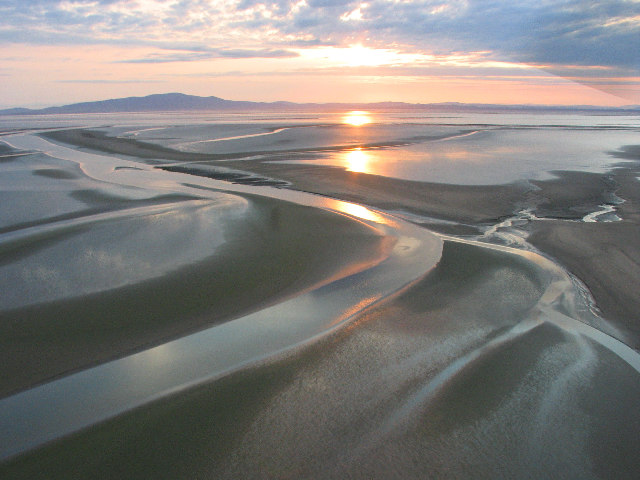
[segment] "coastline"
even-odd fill
[[[3,318],[3,327],[15,327],[7,343],[17,346],[12,380],[27,383],[28,388],[0,400],[0,424],[4,433],[0,438],[0,457],[4,461],[65,438],[121,414],[204,383],[210,383],[250,366],[301,351],[351,322],[353,318],[411,285],[439,262],[443,240],[425,230],[354,204],[273,189],[261,192],[266,196],[227,190],[225,185],[158,171],[148,167],[134,172],[135,183],[152,184],[160,178],[164,188],[183,193],[202,192],[201,202],[221,200],[220,195],[236,195],[249,205],[244,214],[233,218],[233,228],[224,228],[225,241],[213,255],[154,279],[92,295],[64,297],[60,302],[39,304],[16,311],[18,318]],[[119,179],[122,163],[118,158],[83,154],[82,159],[102,163],[94,179],[108,182],[112,175]],[[122,346],[166,333],[167,326],[178,329],[169,336],[128,352]],[[120,359],[99,358],[96,366],[77,364],[106,350]],[[41,142],[37,146],[66,159],[71,151]],[[193,319],[207,321],[193,335],[184,330]],[[46,382],[37,386],[29,375],[41,375],[44,363]],[[212,210],[204,214],[214,226],[222,219]],[[72,365],[58,378],[50,376],[66,362]],[[211,322],[231,308],[230,318],[218,318],[222,323]],[[192,212],[177,212],[184,218],[193,218]],[[113,236],[107,242],[123,247]],[[130,177],[122,185],[133,185]]]
[[[637,470],[637,427],[640,418],[634,402],[640,392],[636,373],[597,344],[581,339],[553,321],[535,321],[535,310],[551,286],[544,271],[517,252],[508,252],[446,240],[441,260],[434,270],[389,300],[364,311],[355,322],[301,349],[151,402],[9,460],[0,469],[11,479],[87,477],[107,479],[136,476],[140,472],[167,479],[205,475],[217,478],[262,477],[265,471],[272,477],[337,478],[422,478],[426,476],[492,478],[551,477],[561,471],[572,477],[599,478],[598,473],[616,471],[618,478],[631,478]],[[587,376],[597,387],[597,392],[566,380]],[[599,420],[595,425],[584,422],[585,411]],[[607,427],[616,429],[614,437],[600,437]],[[514,297],[503,294],[505,287],[520,293]]]
[[[45,260],[68,254],[62,246],[67,244],[88,249],[68,252],[72,255],[118,263],[119,255],[109,260],[103,246],[119,241],[102,235],[114,229],[126,237],[137,231],[141,239],[152,225],[170,218],[196,217],[188,208],[208,208],[219,224],[185,224],[204,239],[203,227],[211,229],[211,235],[224,236],[224,242],[205,258],[178,264],[159,277],[139,275],[136,280],[113,288],[61,293],[47,301],[35,302],[28,296],[13,308],[8,307],[11,291],[3,291],[5,302],[0,325],[0,361],[3,366],[0,398],[51,380],[236,318],[370,268],[388,257],[396,240],[380,230],[338,213],[248,194],[229,193],[236,203],[247,203],[246,211],[226,214],[223,200],[221,213],[217,214],[216,197],[208,201],[205,190],[201,199],[191,196],[191,203],[178,195],[170,196],[165,193],[142,203],[153,205],[145,215],[125,205],[139,205],[134,201],[104,199],[93,207],[62,218],[41,219],[6,233],[0,259],[6,263],[41,250]],[[152,255],[141,260],[173,265],[170,259],[156,258]],[[167,242],[187,240],[188,231],[168,237]],[[31,268],[43,270],[47,264],[37,263]],[[154,238],[156,249],[165,240]],[[19,299],[26,294],[16,291],[14,297]]]
[[[640,296],[638,292],[638,280],[640,276],[640,194],[638,187],[640,171],[638,167],[620,166],[611,175],[613,193],[624,201],[614,207],[621,221],[604,223],[566,222],[558,220],[533,221],[530,226],[531,233],[527,241],[556,259],[585,283],[591,292],[604,318],[627,333],[626,341],[633,349],[640,350]],[[640,155],[634,159],[640,161]]]
[[[626,334],[623,341],[636,350],[640,349],[640,296],[636,290],[640,272],[640,196],[638,189],[639,165],[621,164],[609,175],[575,171],[553,172],[558,178],[542,181],[492,186],[465,186],[406,181],[348,171],[333,167],[269,164],[255,160],[224,162],[224,164],[291,182],[292,188],[347,200],[388,211],[402,211],[428,218],[414,222],[434,231],[454,235],[478,235],[484,226],[495,224],[528,209],[535,217],[523,230],[531,232],[526,241],[563,265],[587,286],[603,316]],[[617,222],[582,222],[583,217],[604,204],[611,204],[617,196],[624,201],[614,207],[621,220]],[[622,158],[640,162],[640,156],[631,148],[631,153]],[[428,216],[442,221],[429,221]]]
[[[589,288],[603,316],[626,334],[623,340],[635,349],[640,349],[640,327],[636,312],[640,311],[640,299],[634,286],[640,276],[640,239],[636,233],[640,225],[640,199],[634,187],[640,174],[640,146],[622,146],[618,151],[608,152],[611,156],[626,161],[607,174],[572,171],[553,172],[557,179],[535,180],[502,185],[476,186],[441,184],[409,181],[347,171],[338,167],[269,163],[269,157],[238,160],[228,156],[222,162],[212,155],[176,151],[130,139],[109,137],[97,131],[98,142],[85,137],[78,143],[82,130],[70,130],[44,134],[49,138],[103,151],[116,151],[123,154],[135,154],[142,149],[146,158],[155,155],[156,160],[182,159],[181,172],[190,171],[188,162],[205,162],[214,168],[233,169],[288,183],[288,188],[344,200],[388,211],[400,211],[426,218],[412,221],[436,232],[455,235],[478,235],[487,226],[494,225],[528,208],[536,217],[525,229],[531,232],[529,243],[567,267]],[[580,221],[587,213],[597,210],[599,205],[611,203],[618,196],[624,203],[615,206],[621,217],[621,222],[603,223],[585,223]],[[607,249],[613,249],[613,268],[608,270]],[[190,173],[204,175],[195,168]]]
[[[241,194],[260,210],[245,229],[236,230],[238,248],[228,258],[246,257],[246,248],[256,247],[256,257],[241,274],[250,283],[252,268],[269,260],[262,244],[252,244],[250,232],[269,230],[284,256],[273,259],[295,277],[298,253],[312,262],[311,275],[329,276],[327,258],[355,286],[356,300],[363,286],[373,292],[318,336],[302,332],[302,342],[278,351],[270,346],[285,334],[295,334],[302,310],[315,306],[316,290],[290,300],[296,304],[283,316],[280,303],[192,336],[194,341],[205,346],[204,356],[185,360],[194,345],[186,337],[5,398],[5,427],[24,443],[6,445],[7,456],[0,469],[8,478],[129,477],[141,472],[160,478],[215,474],[216,478],[259,476],[266,470],[276,476],[379,478],[419,478],[433,474],[488,478],[534,476],[545,478],[561,471],[572,477],[597,478],[601,472],[616,472],[620,478],[636,473],[640,414],[633,404],[639,393],[640,355],[591,325],[588,306],[566,270],[534,252],[497,245],[498,237],[473,241],[498,224],[507,225],[519,212],[528,211],[531,217],[519,228],[532,230],[533,245],[563,265],[576,251],[589,253],[574,260],[586,269],[578,277],[601,299],[603,294],[587,283],[606,274],[606,254],[592,256],[613,240],[628,256],[636,253],[637,198],[632,195],[636,180],[629,165],[607,176],[578,172],[556,172],[557,179],[498,186],[474,187],[408,182],[328,168],[271,164],[247,160],[218,163],[225,168],[233,167],[291,183],[288,190],[268,189],[290,195],[297,189],[414,216],[413,222],[444,234],[434,238],[443,248],[436,266],[378,301],[380,271],[398,281],[399,269],[385,268],[385,257],[392,249],[404,276],[424,254],[406,254],[415,244],[411,237],[399,236],[396,242],[367,228],[351,242],[336,230],[335,216],[325,223],[316,218],[333,214],[297,205],[283,205],[279,215],[267,214],[283,202]],[[234,370],[219,370],[218,359],[207,364],[208,350],[230,361],[246,347],[224,350],[228,328],[246,339],[248,330],[258,334],[248,348],[267,348],[268,355]],[[617,197],[626,201],[615,209],[623,220],[616,223],[584,223],[585,214]],[[166,179],[186,187],[191,194],[212,184],[184,175],[208,176],[186,164]],[[300,229],[327,236],[325,255],[317,256],[317,241],[303,242],[308,249],[294,253],[291,236],[307,238]],[[159,381],[158,392],[113,409],[110,403],[148,385]],[[618,292],[618,274],[635,275],[632,266],[617,258],[614,283],[602,285]],[[340,295],[345,283],[339,280],[319,288],[330,295]],[[628,306],[635,300],[631,283],[618,303]],[[333,251],[336,238],[347,242],[345,257]],[[102,410],[94,416],[85,403],[83,395]],[[177,370],[186,383],[172,383],[168,376]],[[629,327],[619,339],[634,346]],[[360,252],[363,233],[373,248]],[[622,238],[607,236],[613,224]],[[324,302],[319,320],[334,303]],[[363,263],[352,263],[356,253],[364,256]],[[402,221],[413,232],[428,232]],[[349,229],[359,225],[343,218]],[[265,275],[254,279],[264,287]],[[148,175],[159,170],[145,165]],[[624,327],[624,316],[613,326]],[[69,400],[68,391],[80,393]]]

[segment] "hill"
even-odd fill
[[[450,103],[416,104],[397,102],[361,103],[314,103],[232,101],[213,96],[205,97],[174,93],[166,94],[155,94],[142,97],[131,97],[79,103],[40,109],[16,108],[0,110],[0,115],[25,115],[70,114],[146,112],[193,111],[284,111],[308,110],[339,111],[359,109],[368,110],[403,110],[445,112],[557,112],[580,112],[624,114],[640,114],[640,106],[633,106],[617,108],[588,106],[507,105]]]

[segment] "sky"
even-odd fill
[[[356,102],[401,101],[413,103],[459,102],[477,103],[591,105],[621,106],[640,103],[640,0],[382,0],[352,1],[323,0],[0,0],[0,108],[49,106],[112,98],[174,92],[236,100],[316,102]]]

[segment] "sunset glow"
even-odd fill
[[[326,65],[355,67],[368,66],[399,65],[409,64],[413,62],[431,59],[431,56],[427,56],[419,54],[404,53],[390,49],[372,48],[359,44],[346,47],[327,47],[298,50],[301,56],[320,62],[326,62]]]
[[[6,46],[0,54],[0,107],[57,105],[81,101],[179,91],[188,94],[220,97],[232,100],[318,102],[374,102],[397,101],[416,103],[449,102],[619,105],[640,104],[639,22],[640,2],[601,0],[587,9],[570,3],[496,2],[488,17],[482,2],[456,1],[394,1],[314,2],[303,0],[269,3],[231,1],[89,0],[34,2],[7,0],[2,8],[0,41]],[[497,28],[508,23],[512,28]]]

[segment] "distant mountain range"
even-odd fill
[[[86,114],[93,113],[118,113],[188,111],[194,112],[199,111],[241,112],[254,111],[325,111],[368,110],[379,111],[383,110],[449,112],[564,112],[615,113],[620,114],[640,114],[640,105],[628,106],[619,108],[590,106],[562,106],[471,104],[452,102],[447,103],[415,104],[396,102],[364,103],[318,103],[268,102],[232,101],[213,96],[205,97],[173,93],[136,97],[131,97],[91,102],[86,102],[40,109],[16,108],[0,110],[0,115]]]

